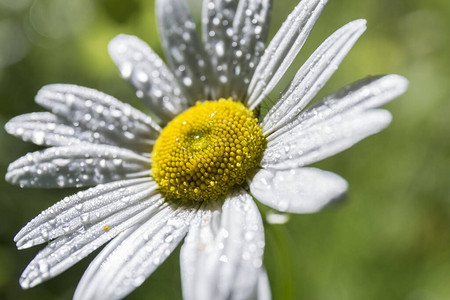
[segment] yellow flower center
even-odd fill
[[[216,200],[226,194],[233,186],[242,184],[250,171],[257,166],[265,146],[265,139],[253,113],[242,104],[231,99],[225,100],[199,102],[195,105],[172,120],[164,129],[156,142],[152,155],[152,172],[162,194],[169,199],[181,199],[186,202],[195,201]]]

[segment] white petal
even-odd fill
[[[142,222],[130,227],[111,240],[89,265],[85,271],[81,279],[76,288],[73,298],[73,300],[83,300],[88,299],[86,294],[96,287],[92,285],[92,281],[104,262],[111,253],[139,227],[142,226]]]
[[[264,204],[282,212],[299,213],[311,213],[316,212],[331,202],[342,198],[347,190],[348,184],[343,178],[333,173],[313,168],[301,168],[282,171],[268,168],[259,170],[255,175],[249,185],[251,194],[257,199]]]
[[[21,138],[25,141],[29,141],[38,145],[51,146],[72,145],[91,140],[89,134],[82,134],[81,131],[74,127],[67,125],[65,120],[49,112],[36,112],[34,113],[26,114],[15,117],[5,124],[5,129],[8,133]]]
[[[214,86],[214,77],[212,73],[211,63],[204,49],[188,8],[184,0],[156,0],[156,11],[161,39],[165,54],[169,64],[179,81],[190,104],[193,104],[199,100],[215,99],[214,95],[211,95],[210,87]]]
[[[269,280],[266,270],[263,268],[261,268],[259,273],[258,282],[254,292],[253,296],[248,299],[250,300],[271,300],[272,298]]]
[[[213,209],[210,213],[206,208],[203,213],[201,222],[192,226],[181,250],[181,264],[183,295],[185,300],[230,299],[246,299],[251,296],[258,281],[259,272],[262,265],[262,258],[264,247],[264,234],[262,221],[258,210],[250,195],[241,189],[234,192],[226,199],[221,212]]]
[[[269,141],[261,162],[261,166],[279,169],[289,169],[307,165],[321,160],[336,154],[352,146],[361,140],[380,131],[389,125],[392,119],[391,115],[388,111],[382,110],[370,110],[362,113],[348,114],[342,116],[338,115],[321,123],[316,124],[302,131],[293,131],[283,135],[282,140],[273,141]]]
[[[206,50],[211,59],[212,66],[217,80],[217,89],[215,93],[218,97],[226,98],[231,97],[238,100],[244,99],[247,89],[256,66],[264,51],[269,26],[271,1],[269,0],[246,0],[238,1],[216,0],[204,0],[203,7],[202,32]]]
[[[86,226],[98,223],[107,217],[129,207],[136,205],[143,199],[150,197],[156,190],[156,183],[149,178],[140,178],[109,183],[104,185],[99,185],[85,191],[81,191],[71,196],[67,197],[44,211],[32,220],[15,236],[14,240],[18,248],[23,249],[52,240],[60,236],[72,233]]]
[[[40,251],[37,255],[24,271],[20,279],[20,283],[23,288],[29,288],[58,275],[72,266],[126,229],[147,219],[168,205],[164,201],[161,195],[155,194],[153,196],[141,199],[138,204],[126,208],[104,219],[85,226],[73,233],[59,237],[59,238],[50,242],[47,247]],[[145,194],[140,193],[135,197],[145,197]]]
[[[321,100],[316,102],[300,114],[300,116],[285,126],[274,132],[267,137],[268,141],[276,142],[283,139],[285,134],[294,131],[300,132],[317,123],[324,122],[340,114],[344,119],[344,114],[353,114],[381,106],[397,97],[405,92],[408,86],[408,82],[404,77],[397,75],[387,75],[385,76],[371,77],[356,82]]]
[[[246,103],[250,109],[256,108],[261,102],[271,91],[281,78],[294,59],[306,40],[327,1],[323,0],[303,0],[296,7],[283,24],[267,48],[256,69],[255,74],[250,84],[248,91],[249,98]]]
[[[231,96],[235,99],[241,100],[246,98],[247,89],[252,77],[265,49],[265,45],[270,24],[271,6],[271,0],[241,0],[239,3],[233,25],[233,36],[232,49],[229,50],[230,55],[228,65],[229,71],[229,76],[231,80]]]
[[[85,300],[94,299],[121,299],[143,283],[146,278],[167,258],[185,235],[188,229],[190,221],[195,214],[196,209],[183,207],[174,208],[168,205],[156,215],[137,228],[126,237],[121,237],[121,241],[105,247],[98,257],[92,262],[79,284],[74,299],[81,299]]]
[[[27,154],[9,165],[7,173],[5,177],[8,182],[22,186],[49,187],[74,187],[89,186],[107,182],[130,178],[139,177],[150,173],[150,159],[128,150],[106,145],[80,144],[75,146],[59,147],[53,147],[40,151]]]
[[[162,121],[167,122],[187,108],[187,101],[181,93],[181,88],[171,72],[159,56],[144,42],[137,37],[126,35],[118,35],[108,44],[109,53],[119,69],[122,77],[130,82],[138,91],[143,93],[143,101]]]
[[[56,115],[65,119],[72,127],[80,127],[84,131],[88,131],[93,132],[94,139],[100,139],[100,143],[116,145],[142,152],[150,153],[153,144],[162,129],[148,116],[127,104],[121,102],[113,97],[95,90],[74,85],[58,84],[44,86],[38,93],[36,97],[36,102]],[[103,136],[103,138],[98,137],[96,138],[96,134]]]
[[[238,3],[238,1],[208,0],[203,1],[202,22],[202,36],[205,46],[206,53],[209,55],[215,75],[219,79],[216,86],[215,94],[220,97],[230,97],[228,88],[230,86],[228,70],[228,59],[232,51],[230,51],[233,32],[233,23]]]
[[[366,29],[366,20],[357,20],[347,24],[338,30],[333,34],[317,49],[300,69],[290,84],[285,90],[276,104],[270,110],[264,119],[262,128],[265,135],[272,133],[294,119],[325,84],[338,67],[357,40]]]

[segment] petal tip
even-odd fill
[[[35,102],[40,105],[46,108],[46,104],[48,104],[49,100],[54,93],[58,92],[64,84],[49,84],[40,88],[37,93],[35,97]]]
[[[5,175],[5,181],[11,184],[16,184],[16,182],[14,174],[12,172],[13,168],[12,164],[10,164],[7,169],[7,173]]]
[[[360,32],[363,33],[367,28],[367,20],[365,19],[357,19],[347,23],[346,27],[347,26],[353,27],[356,32]]]
[[[39,278],[32,280],[28,279],[30,278],[25,277],[24,279],[20,279],[19,282],[20,285],[23,290],[24,288],[24,290],[32,288],[43,282],[44,281],[40,278]]]
[[[360,26],[366,26],[367,24],[367,20],[365,19],[357,19],[353,21],[354,23]]]
[[[21,280],[20,279],[19,284],[21,287],[21,288],[25,290],[31,288],[28,281],[26,280]]]
[[[16,246],[18,250],[22,250],[27,249],[33,246],[34,245],[32,241],[27,241],[22,238],[18,238],[16,242],[16,236],[15,238]]]
[[[14,118],[10,120],[4,125],[4,129],[8,134],[13,135],[15,127],[15,123]]]
[[[29,264],[23,272],[19,280],[19,283],[22,289],[29,289],[37,285],[43,281],[42,278],[36,277],[38,278],[30,278],[31,273],[30,266]]]
[[[118,51],[118,47],[120,47],[120,45],[123,45],[124,41],[129,38],[129,36],[125,34],[119,34],[110,40],[107,46],[108,51],[111,56],[115,55]]]
[[[409,80],[407,79],[403,76],[396,74],[389,74],[391,75],[387,75],[388,80],[392,82],[396,87],[398,91],[399,95],[400,95],[406,92],[409,86]]]
[[[22,236],[23,234],[22,235],[23,228],[14,236],[13,240],[16,244],[16,246],[18,246],[18,242]]]

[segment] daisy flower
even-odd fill
[[[30,221],[15,237],[18,249],[22,249],[48,242],[23,272],[19,282],[23,288],[30,288],[61,273],[109,241],[85,272],[75,292],[75,299],[121,299],[142,284],[184,239],[180,260],[183,294],[184,299],[270,299],[270,288],[263,266],[264,234],[263,223],[254,199],[281,212],[311,213],[344,196],[348,183],[336,174],[306,166],[335,154],[386,127],[391,122],[391,113],[377,108],[405,92],[407,80],[397,75],[370,77],[354,83],[325,98],[308,105],[334,72],[365,29],[366,21],[358,20],[346,24],[323,42],[300,69],[274,105],[264,117],[259,116],[259,107],[279,81],[300,50],[325,5],[326,0],[302,0],[288,17],[270,43],[265,47],[271,8],[270,0],[205,0],[203,4],[202,33],[200,38],[184,0],[156,0],[156,10],[160,32],[168,66],[144,42],[133,36],[120,35],[110,42],[109,51],[122,76],[137,89],[137,94],[150,109],[152,117],[99,91],[73,85],[60,84],[45,86],[37,93],[36,102],[48,111],[25,114],[12,119],[5,126],[8,133],[49,148],[23,156],[9,166],[5,180],[23,187],[92,187],[63,199]]]

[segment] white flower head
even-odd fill
[[[22,157],[9,166],[5,180],[23,187],[93,187],[63,199],[30,221],[15,237],[18,249],[22,249],[48,242],[21,275],[20,285],[27,289],[59,274],[111,240],[87,269],[76,290],[74,299],[122,299],[145,281],[186,236],[181,252],[182,296],[186,299],[270,299],[270,288],[263,266],[264,234],[262,220],[253,198],[278,211],[293,213],[311,213],[342,197],[347,189],[347,182],[338,175],[306,166],[342,151],[368,136],[379,132],[391,122],[391,113],[377,108],[405,92],[408,81],[399,75],[371,77],[352,84],[325,98],[308,105],[334,72],[365,29],[366,21],[358,20],[346,24],[323,42],[299,70],[278,100],[259,123],[257,117],[260,104],[275,87],[300,50],[325,5],[326,0],[301,0],[266,48],[271,0],[205,0],[203,5],[202,36],[198,34],[184,0],[156,0],[156,9],[162,41],[169,67],[143,42],[134,36],[120,35],[110,42],[109,51],[121,74],[137,89],[137,93],[157,118],[153,119],[132,107],[98,91],[73,85],[58,84],[42,87],[35,101],[49,111],[26,114],[12,119],[4,126],[9,133],[48,148]]]

